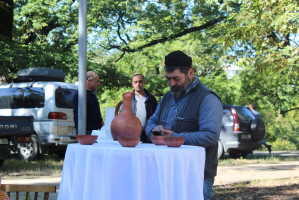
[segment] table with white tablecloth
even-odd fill
[[[116,141],[100,141],[92,145],[68,144],[64,162],[62,176],[58,196],[58,200],[94,200],[98,199],[103,200],[196,200],[203,199],[203,187],[205,156],[205,150],[201,147],[184,145],[178,148],[139,143],[135,148],[123,147]]]

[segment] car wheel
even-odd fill
[[[265,133],[265,125],[263,120],[261,119],[254,119],[251,124],[251,138],[255,141],[260,141],[264,139]]]
[[[53,145],[50,149],[50,152],[57,155],[59,158],[60,159],[64,159],[66,151],[66,147],[68,146],[64,146],[60,145],[61,146],[54,146],[53,148]]]
[[[4,161],[3,159],[0,159],[0,167],[3,165]]]
[[[241,157],[241,152],[238,150],[230,150],[229,153],[230,157],[234,159],[236,159]]]
[[[18,143],[17,147],[18,151],[18,155],[21,160],[34,160],[39,154],[39,144],[38,137],[35,135],[31,135],[31,139],[30,142],[26,143]]]
[[[224,150],[223,145],[219,139],[218,142],[218,159],[220,159],[224,158]]]
[[[247,158],[248,154],[248,152],[241,152],[242,159],[243,157],[244,159]]]

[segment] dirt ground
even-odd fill
[[[273,180],[258,181],[248,182],[236,184],[232,184],[217,186],[213,187],[212,199],[215,200],[256,200],[254,199],[261,200],[299,200],[299,177],[292,177],[294,178],[277,179]]]
[[[288,161],[272,164],[254,164],[235,166],[222,166],[218,167],[217,176],[216,176],[214,185],[222,185],[233,184],[241,182],[248,182],[256,180],[263,180],[282,179],[286,178],[299,177],[299,156],[297,161]]]
[[[272,164],[250,164],[246,165],[224,166],[219,166],[217,172],[217,176],[216,176],[214,185],[222,185],[233,184],[241,182],[248,182],[256,180],[270,180],[288,178],[295,177],[299,177],[299,151],[276,151],[272,152],[272,156],[288,157],[286,156],[298,157],[298,161],[285,161]],[[253,152],[255,156],[261,156],[268,155],[267,152],[262,151]]]

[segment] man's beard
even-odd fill
[[[186,78],[185,83],[181,86],[179,86],[175,85],[171,87],[170,85],[170,88],[171,90],[176,99],[180,99],[184,94],[188,88],[189,88],[192,83],[187,74],[186,76],[185,74]]]

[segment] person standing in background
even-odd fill
[[[250,104],[249,107],[250,109],[257,119],[261,118],[260,117],[259,113],[257,113],[259,112],[255,110],[255,105],[254,104]],[[272,150],[271,149],[272,146],[267,144],[264,139],[263,141],[262,139],[261,144],[263,145],[268,149],[269,153],[270,154]]]
[[[97,97],[95,93],[98,89],[100,82],[99,77],[97,73],[92,71],[88,71],[86,74],[86,87],[87,91],[86,96],[87,100],[86,101],[86,134],[91,136],[92,130],[100,130],[103,125],[104,125],[103,120],[101,114],[99,102]],[[73,101],[72,100],[73,106],[74,119],[75,127],[78,135],[78,91],[74,94]]]
[[[149,118],[152,116],[156,109],[157,105],[157,101],[155,97],[147,91],[144,87],[146,83],[145,80],[144,76],[141,74],[136,74],[132,76],[132,85],[134,88],[134,92],[135,94],[133,98],[132,105],[132,110],[133,112],[140,121],[142,125],[141,141],[144,143],[150,143],[151,141],[146,137],[145,130],[146,124]]]
[[[254,104],[250,104],[249,107],[250,109],[257,119],[261,118],[260,117],[258,111],[257,111],[253,108],[255,108],[255,105]]]

